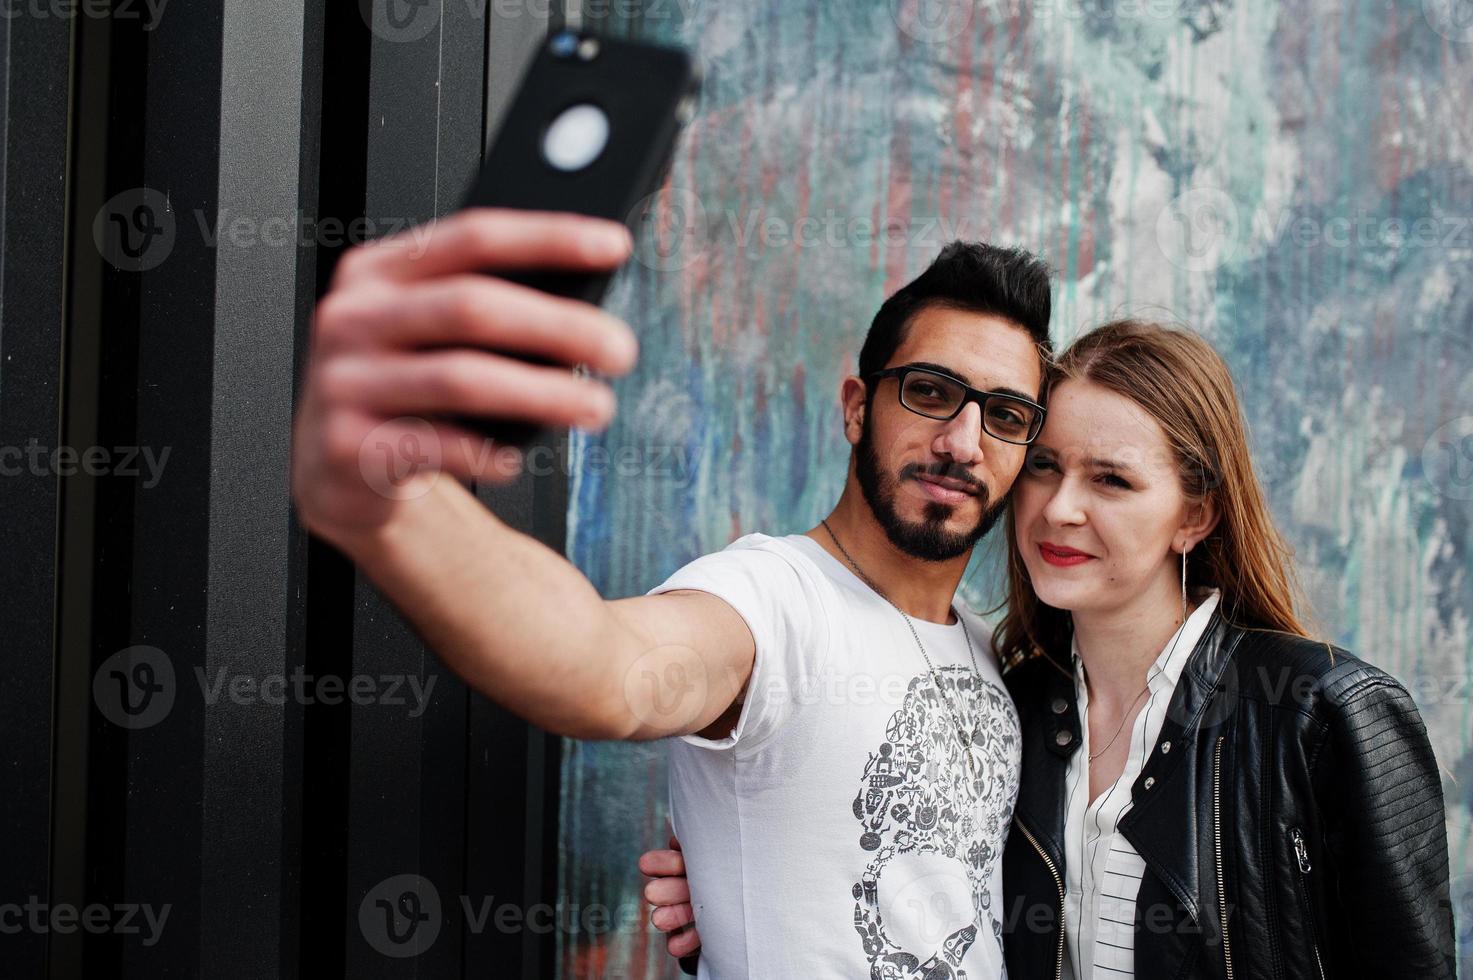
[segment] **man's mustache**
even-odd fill
[[[989,499],[990,495],[987,485],[957,463],[940,462],[931,464],[910,463],[901,468],[899,475],[902,480],[926,476],[936,479],[948,479],[960,482],[985,502]]]

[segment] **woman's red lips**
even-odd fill
[[[1070,547],[1056,545],[1046,542],[1040,542],[1038,547],[1042,558],[1051,565],[1065,567],[1077,565],[1094,557],[1087,553]]]

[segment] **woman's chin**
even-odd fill
[[[1068,580],[1057,574],[1051,568],[1040,572],[1029,572],[1035,593],[1041,602],[1051,607],[1072,612],[1091,607],[1098,591],[1092,583]]]

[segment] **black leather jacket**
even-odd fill
[[[1118,826],[1147,864],[1136,907],[1135,970],[1139,980],[1322,978],[1454,980],[1455,964],[1443,793],[1424,724],[1408,692],[1390,676],[1337,648],[1281,633],[1239,629],[1214,614],[1179,680],[1159,736],[1131,790],[1133,804]],[[1041,654],[1005,672],[1023,724],[1023,757],[1020,793],[1004,856],[1005,954],[1011,980],[1050,980],[1061,971],[1066,767],[1081,738],[1071,669]]]

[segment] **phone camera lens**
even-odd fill
[[[563,31],[555,35],[549,42],[549,49],[552,55],[559,57],[567,57],[573,54],[579,45],[579,39],[575,34],[569,31]]]

